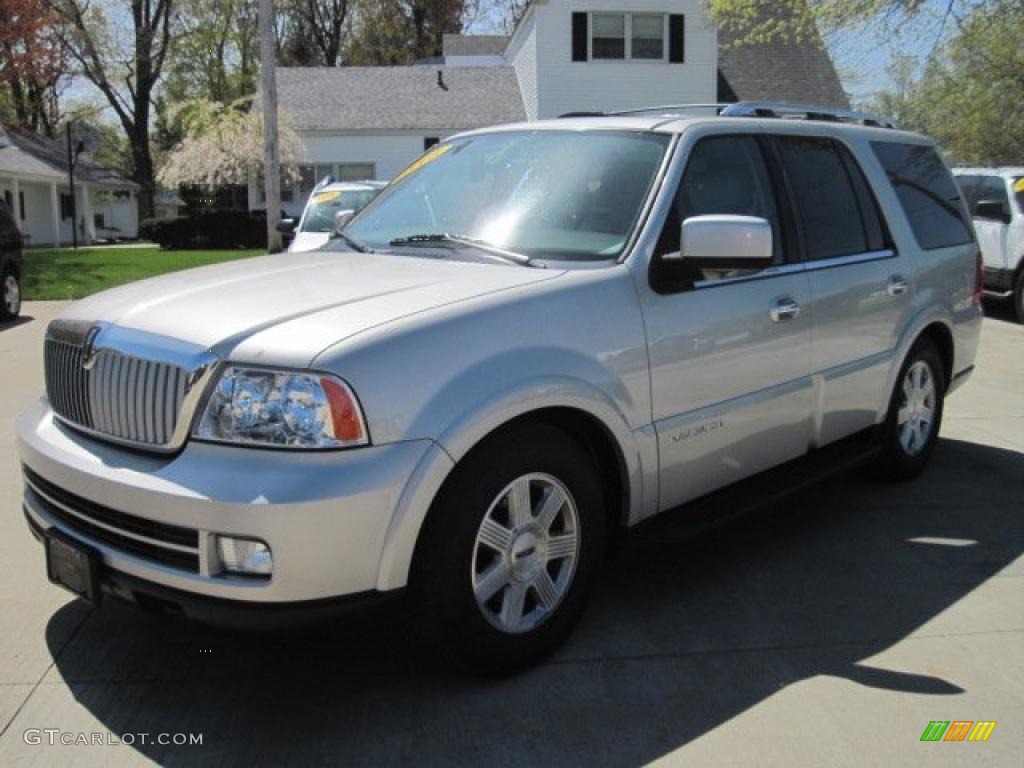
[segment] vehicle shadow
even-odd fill
[[[22,314],[13,320],[7,321],[0,321],[0,332],[6,331],[31,322],[35,319],[33,317]]]
[[[658,758],[692,741],[790,685],[820,675],[833,675],[871,688],[950,697],[965,691],[960,681],[931,676],[922,669],[879,669],[863,662],[912,633],[1001,570],[1024,551],[1019,502],[1024,489],[1024,454],[966,442],[943,440],[926,475],[915,483],[892,485],[873,481],[862,471],[852,472],[686,542],[642,541],[628,547],[607,566],[584,621],[565,648],[546,664],[511,678],[486,679],[455,672],[419,648],[396,613],[364,616],[291,638],[243,635],[142,615],[113,604],[89,615],[69,642],[66,613],[84,610],[73,602],[51,617],[46,637],[57,668],[77,701],[113,733],[203,733],[203,746],[133,745],[142,754],[163,765],[295,764],[308,765],[637,765]]]

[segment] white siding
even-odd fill
[[[638,6],[625,0],[557,0],[535,5],[538,95],[538,117],[543,119],[574,111],[610,111],[666,104],[715,102],[717,95],[717,31],[704,15],[701,0],[647,0]],[[593,60],[572,62],[572,12],[623,12],[682,13],[686,15],[685,63]]]
[[[24,197],[25,211],[25,220],[19,222],[23,232],[30,235],[30,245],[52,244],[53,236],[52,215],[50,201],[50,189],[48,184],[20,181],[20,190]]]
[[[533,6],[519,28],[506,53],[507,61],[514,65],[528,120],[535,120],[538,116],[538,59],[536,25],[536,16],[537,6]]]

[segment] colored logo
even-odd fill
[[[931,721],[925,729],[919,741],[928,742],[944,741],[951,742],[974,741],[987,741],[991,735],[997,723],[996,721]]]

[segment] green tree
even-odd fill
[[[915,76],[909,62],[897,62],[899,69],[893,72],[896,87],[878,95],[870,106],[877,111],[893,115],[903,126],[932,135],[960,162],[1005,164],[1020,163],[1024,148],[1024,36],[1024,3],[1019,0],[998,0],[979,5],[955,25],[955,32],[924,67],[920,76]]]
[[[101,92],[116,115],[128,140],[132,159],[132,177],[140,186],[139,200],[140,218],[149,218],[154,215],[155,171],[150,139],[150,128],[154,97],[172,42],[172,19],[176,0],[107,0],[93,5],[89,0],[49,0],[59,22],[57,27],[63,46],[84,76]]]

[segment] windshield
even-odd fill
[[[669,135],[638,132],[523,131],[476,135],[438,145],[410,166],[346,229],[349,234],[375,249],[387,249],[393,240],[431,234],[451,234],[479,240],[530,257],[559,260],[600,260],[616,258],[623,250],[638,219],[669,144]]]
[[[357,212],[367,205],[377,194],[378,190],[366,189],[368,190],[330,190],[314,194],[307,205],[301,224],[300,231],[305,232],[331,232],[334,228],[335,215],[340,211],[349,210]]]

